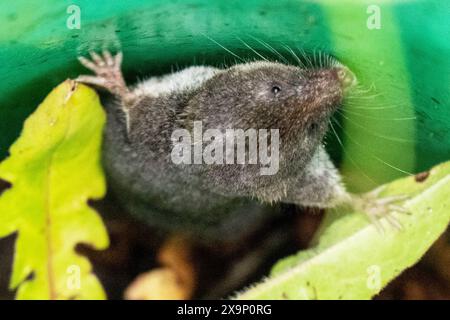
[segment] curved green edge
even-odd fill
[[[343,108],[343,119],[344,130],[342,138],[345,147],[342,169],[351,190],[367,190],[383,182],[388,181],[415,170],[415,111],[411,93],[409,74],[405,64],[405,57],[400,37],[399,25],[393,13],[394,6],[387,2],[380,4],[380,29],[369,29],[366,24],[372,13],[367,13],[367,8],[374,1],[347,1],[341,2],[323,1],[323,7],[330,27],[335,54],[354,71],[361,86],[370,92],[362,95]]]
[[[393,9],[402,32],[400,38],[403,44],[404,52],[411,83],[411,93],[418,117],[416,135],[417,171],[423,171],[440,161],[444,161],[450,158],[450,40],[450,1],[430,0],[417,2],[412,7],[401,3]]]
[[[123,49],[125,57],[124,68],[130,82],[135,81],[135,77],[168,72],[176,63],[180,66],[196,63],[211,63],[232,62],[234,57],[204,35],[206,35],[239,55],[251,54],[238,38],[243,39],[259,52],[265,48],[251,37],[255,37],[267,42],[285,55],[283,45],[303,48],[307,51],[320,49],[334,54],[356,72],[361,83],[366,86],[374,85],[383,96],[361,103],[363,107],[390,105],[398,106],[382,113],[378,110],[352,110],[356,112],[364,111],[364,118],[352,114],[351,121],[341,117],[346,131],[340,133],[347,154],[343,159],[342,167],[351,190],[363,190],[405,174],[400,171],[417,171],[450,158],[449,99],[450,49],[448,40],[450,15],[449,2],[436,0],[406,1],[375,1],[287,0],[213,1],[205,0],[165,1],[161,0],[116,2],[108,5],[86,0],[76,1],[81,10],[82,24],[80,31],[66,28],[67,8],[72,2],[53,0],[39,3],[21,0],[0,5],[0,59],[4,62],[0,67],[0,157],[5,157],[7,148],[18,135],[23,121],[50,89],[68,77],[74,77],[84,71],[77,62],[76,56],[103,47]],[[369,4],[378,3],[382,9],[382,29],[370,31],[364,27],[368,16],[366,9]],[[338,158],[341,152],[336,140],[332,140],[330,147]],[[416,116],[416,120],[394,121],[392,118],[406,118]],[[391,118],[388,122],[375,118],[381,118]]]

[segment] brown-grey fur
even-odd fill
[[[257,223],[271,211],[266,204],[276,202],[288,202],[300,205],[328,207],[344,199],[347,195],[340,181],[340,177],[320,143],[326,132],[329,118],[343,100],[349,74],[348,70],[340,65],[307,69],[271,62],[252,62],[221,70],[215,69],[212,76],[187,89],[175,90],[161,94],[136,93],[132,104],[128,108],[128,128],[122,100],[109,99],[105,104],[108,115],[104,138],[104,163],[110,186],[126,209],[151,224],[170,230],[181,230],[200,238],[221,239],[237,237]],[[245,164],[210,165],[206,164],[177,165],[172,162],[170,156],[172,146],[171,135],[174,130],[180,128],[192,130],[193,121],[202,121],[203,129],[280,129],[280,161],[278,174],[272,175],[259,175],[260,164]],[[278,93],[273,87],[281,89]]]

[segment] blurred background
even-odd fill
[[[129,84],[145,76],[161,74],[194,64],[228,65],[262,55],[270,59],[296,63],[296,56],[318,57],[320,52],[333,56],[348,66],[357,76],[360,86],[358,94],[348,100],[343,112],[336,115],[335,130],[327,139],[327,147],[344,174],[345,181],[351,191],[364,191],[401,176],[419,172],[450,158],[450,2],[445,0],[399,1],[324,0],[306,1],[281,0],[277,1],[263,0],[236,1],[186,0],[71,1],[49,0],[43,2],[19,0],[0,4],[0,151],[0,159],[6,157],[8,148],[19,135],[24,119],[34,110],[52,88],[67,78],[74,78],[83,71],[76,58],[92,50],[107,49],[124,52],[124,71]],[[126,285],[134,276],[154,263],[150,257],[159,245],[159,239],[147,239],[148,231],[144,231],[107,200],[98,205],[102,214],[114,217],[106,219],[112,238],[112,248],[94,259],[109,295],[118,298]],[[383,292],[381,298],[449,298],[449,240],[446,234],[418,266],[406,272]],[[306,246],[320,219],[320,215],[310,217],[297,209],[287,205],[288,219],[279,222],[280,226],[293,225],[289,240],[279,249],[278,258]],[[0,240],[0,287],[6,288],[12,240]],[[199,248],[204,256],[215,256],[211,248]],[[266,271],[271,262],[269,257],[267,265],[257,272],[255,279]],[[219,254],[216,262],[219,266],[224,257]],[[231,265],[234,253],[226,259]]]

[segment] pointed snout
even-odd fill
[[[339,66],[334,68],[338,79],[344,92],[345,92],[353,87],[357,84],[357,79],[353,72],[350,71],[347,67],[343,66]]]
[[[318,92],[334,92],[338,91],[345,94],[346,92],[357,84],[357,79],[353,72],[349,70],[346,66],[341,65],[337,65],[330,68],[324,68],[316,70],[311,70],[307,75],[307,77],[311,86],[317,89]]]

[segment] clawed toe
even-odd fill
[[[389,225],[397,230],[402,230],[403,226],[390,210],[389,207],[377,207],[375,206],[370,209],[366,209],[365,212],[368,217],[370,221],[380,233],[385,234],[385,228],[382,222],[383,218]]]
[[[84,57],[81,56],[77,58],[81,64],[88,69],[90,69],[92,71],[97,72],[97,68],[96,64],[95,64],[88,59]]]
[[[107,90],[123,99],[129,95],[129,92],[122,75],[120,67],[122,60],[122,53],[120,52],[115,56],[113,57],[110,52],[105,50],[101,55],[94,52],[90,52],[91,60],[84,57],[79,57],[78,59],[82,65],[94,72],[96,76],[82,75],[77,78],[77,81],[101,87]]]
[[[382,197],[380,197],[380,193],[385,189],[383,187],[375,189],[374,191],[368,193],[358,200],[356,202],[357,208],[366,213],[366,215],[379,232],[384,233],[385,230],[383,224],[383,220],[393,227],[397,230],[403,229],[402,225],[394,215],[396,213],[406,213],[409,211],[397,202],[406,200],[410,197],[406,195],[397,195]]]
[[[106,50],[102,52],[102,55],[100,55],[95,52],[90,52],[91,60],[84,57],[78,57],[78,59],[82,65],[96,73],[98,75],[107,75],[115,73],[120,72],[120,70],[122,59],[122,53],[120,52],[115,56],[113,57],[110,52]]]
[[[90,55],[92,59],[99,68],[104,67],[106,64],[103,58],[95,52],[91,51],[93,52],[90,52]]]
[[[405,208],[401,206],[393,204],[391,204],[390,207],[391,211],[395,211],[401,213],[409,213],[409,211]]]
[[[390,212],[385,215],[385,217],[386,219],[391,226],[398,230],[402,230],[403,228],[403,226],[399,221],[393,214],[393,213]]]
[[[114,66],[115,65],[115,61],[110,52],[106,50],[104,50],[102,54],[103,54],[104,62],[105,60],[106,65],[110,66]]]
[[[81,82],[86,84],[97,85],[95,86],[105,87],[107,84],[105,79],[100,77],[85,75],[81,75],[74,79],[78,82]]]

